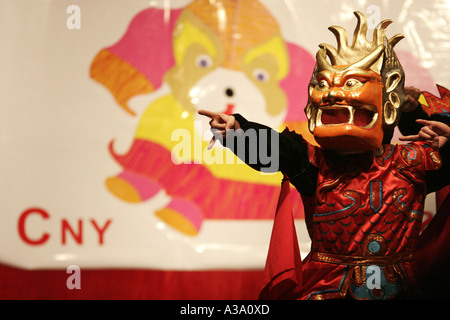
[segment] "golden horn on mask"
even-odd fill
[[[327,70],[334,72],[336,72],[340,71],[340,70],[332,66],[327,60],[327,49],[324,47],[320,46],[321,48],[316,54],[316,59],[317,67],[318,71]]]
[[[371,69],[380,74],[384,59],[383,54],[387,45],[393,47],[397,42],[403,38],[403,34],[397,34],[385,43],[386,33],[386,29],[393,21],[388,19],[380,22],[373,32],[373,41],[368,41],[366,34],[368,30],[367,19],[363,13],[359,12],[354,12],[358,21],[353,36],[353,40],[350,47],[348,41],[347,32],[343,27],[337,26],[332,26],[328,29],[335,35],[337,42],[336,48],[328,44],[319,44],[320,49],[316,56],[316,60],[318,64],[319,70],[324,70],[337,71],[336,66],[348,66],[347,68]],[[339,69],[341,71],[346,69]]]
[[[316,57],[317,65],[319,71],[328,70],[334,72],[344,71],[351,68],[356,68],[365,70],[370,68],[380,57],[384,51],[384,46],[385,45],[381,44],[373,51],[371,53],[360,60],[348,66],[343,69],[336,68],[330,64],[327,60],[327,53],[329,49],[327,45],[320,44],[321,49],[317,52]]]
[[[346,68],[357,68],[365,70],[370,68],[380,57],[383,54],[384,50],[384,45],[380,44],[377,48],[368,55],[362,59],[351,65]]]

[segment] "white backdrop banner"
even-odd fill
[[[0,0],[1,71],[0,146],[2,150],[0,183],[2,202],[0,233],[0,262],[27,269],[62,268],[75,264],[83,268],[126,267],[179,270],[229,269],[251,269],[264,267],[281,180],[281,174],[262,174],[249,168],[218,143],[210,150],[205,149],[211,137],[207,119],[196,114],[199,109],[236,113],[278,129],[288,126],[310,139],[303,110],[307,99],[307,84],[311,75],[318,44],[325,42],[335,45],[335,38],[327,27],[338,24],[352,31],[357,23],[353,11],[365,12],[371,30],[383,19],[394,19],[387,36],[403,33],[406,37],[395,47],[406,74],[406,83],[440,97],[436,85],[449,86],[450,2],[442,0],[401,1],[329,0],[306,1],[300,0],[178,0]],[[302,256],[308,254],[309,244],[301,200],[293,189],[295,218]],[[427,199],[427,219],[435,212],[433,195]]]

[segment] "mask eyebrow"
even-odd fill
[[[330,83],[332,82],[333,77],[331,72],[326,70],[324,70],[320,72],[316,75],[316,80],[320,80],[325,79]]]
[[[358,80],[361,80],[366,81],[376,79],[381,80],[381,76],[374,72],[361,69],[352,69],[345,71],[342,75],[342,81],[346,81],[349,78],[354,78]]]

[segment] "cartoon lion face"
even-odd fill
[[[194,113],[201,108],[217,112],[246,114],[256,121],[275,127],[280,126],[286,115],[287,107],[287,98],[279,83],[288,73],[288,55],[285,44],[281,37],[277,23],[260,3],[253,1],[244,2],[251,8],[240,8],[238,13],[235,2],[230,1],[223,10],[223,17],[217,15],[217,9],[200,1],[194,1],[181,15],[174,30],[173,41],[175,64],[166,74],[164,79],[170,86],[173,94],[179,103],[188,111]],[[244,16],[257,9],[265,19],[259,19],[253,25],[246,24],[250,18]],[[221,29],[220,22],[222,17],[238,19],[233,29],[228,26]]]

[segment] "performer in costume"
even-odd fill
[[[246,154],[236,154],[254,169],[265,171],[268,164],[261,161],[250,161],[252,153],[263,147],[279,153],[279,170],[286,176],[274,225],[266,267],[269,277],[260,298],[335,299],[350,297],[356,299],[388,299],[401,296],[416,280],[415,248],[418,242],[427,190],[426,179],[427,173],[447,165],[449,159],[442,159],[430,142],[417,141],[404,145],[390,145],[391,139],[405,100],[403,70],[393,50],[394,45],[404,36],[397,35],[388,40],[384,33],[391,20],[382,21],[375,30],[372,42],[366,39],[367,25],[366,17],[361,12],[354,12],[358,20],[352,45],[348,45],[346,31],[340,27],[329,27],[338,40],[337,49],[327,44],[321,44],[316,56],[316,65],[309,87],[309,100],[305,110],[311,131],[320,147],[311,145],[300,135],[287,129],[280,134],[261,124],[251,122],[237,114],[232,116],[204,111],[199,113],[211,118],[211,126],[215,135],[225,146],[236,145],[249,129],[257,132],[258,142],[246,146]],[[296,187],[303,199],[307,228],[312,241],[310,253],[302,262],[299,257],[298,246],[292,219],[286,218],[286,204],[287,180]],[[449,142],[441,148],[450,148]]]

